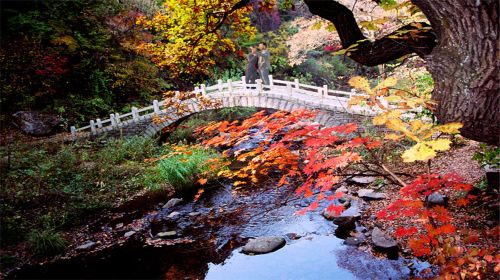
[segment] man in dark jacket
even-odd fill
[[[257,52],[257,48],[254,46],[249,47],[250,52],[247,56],[247,64],[245,72],[246,83],[249,84],[255,84],[256,79],[258,79],[258,62],[259,58]]]

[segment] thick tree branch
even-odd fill
[[[207,33],[212,33],[221,28],[224,22],[230,14],[237,10],[242,8],[250,4],[250,0],[241,0],[237,3],[227,11],[221,12],[216,12],[208,13],[207,16],[208,17],[215,15],[218,15],[219,17],[216,24],[214,28],[210,29],[209,29]],[[207,22],[208,24],[208,19]]]
[[[428,25],[424,23],[414,24],[410,24],[402,27],[398,30],[384,37],[373,42],[369,41],[363,34],[357,24],[354,15],[351,10],[339,3],[333,0],[304,0],[312,13],[332,22],[335,26],[341,41],[343,47],[348,48],[354,44],[358,44],[353,51],[349,51],[349,57],[361,64],[369,66],[373,66],[385,63],[411,53],[415,53],[422,57],[429,54],[435,46],[435,35]]]

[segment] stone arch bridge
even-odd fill
[[[326,86],[320,87],[302,84],[296,79],[292,81],[275,80],[269,75],[270,85],[263,85],[260,79],[254,84],[245,84],[245,76],[239,81],[228,80],[224,83],[220,79],[216,85],[208,86],[202,85],[194,89],[193,93],[199,93],[213,101],[218,101],[220,108],[237,107],[251,107],[273,109],[289,111],[302,108],[320,111],[315,121],[327,126],[349,122],[358,122],[375,113],[367,107],[355,106],[348,108],[347,103],[351,96],[362,95],[354,90],[349,92],[330,89]],[[152,105],[142,108],[132,107],[131,112],[124,114],[113,113],[106,119],[90,120],[89,125],[79,128],[71,126],[71,139],[75,140],[83,138],[128,136],[137,135],[152,137],[160,133],[162,129],[183,118],[195,113],[210,109],[199,107],[193,98],[179,102],[185,102],[190,111],[179,115],[171,108],[166,108],[163,101],[154,100]],[[163,117],[164,121],[160,123],[152,122],[155,116]]]

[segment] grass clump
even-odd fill
[[[28,238],[28,242],[35,253],[39,255],[51,255],[59,253],[65,250],[67,245],[67,241],[63,238],[61,234],[51,229],[45,229],[43,230],[34,230],[29,233]]]
[[[162,180],[178,190],[188,190],[194,188],[199,181],[204,185],[205,180],[214,179],[219,171],[223,170],[225,168],[221,157],[216,151],[198,146],[192,146],[181,145],[177,146],[174,146],[166,151],[166,157],[160,160],[157,165],[157,179]]]

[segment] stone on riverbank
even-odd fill
[[[173,198],[171,199],[166,203],[165,204],[163,207],[164,208],[168,208],[173,207],[182,202],[184,200],[181,198]]]
[[[372,241],[376,248],[386,251],[397,251],[398,247],[398,245],[396,241],[376,226],[373,230],[371,235]]]
[[[361,198],[368,200],[376,200],[385,199],[386,197],[384,193],[375,192],[374,190],[370,189],[362,189],[358,190],[358,196]]]
[[[162,238],[172,238],[177,236],[177,232],[175,231],[168,231],[166,232],[159,232],[157,235],[157,237]]]
[[[77,247],[76,246],[76,250],[84,251],[85,250],[89,250],[93,248],[97,245],[97,243],[92,241],[88,241],[83,244]]]
[[[359,185],[366,185],[370,184],[376,180],[376,178],[371,176],[355,176],[350,179],[351,183],[352,182]]]

